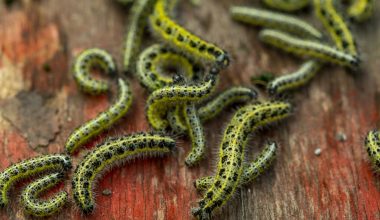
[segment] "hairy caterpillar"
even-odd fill
[[[210,188],[205,192],[204,196],[199,202],[199,207],[193,209],[192,212],[194,216],[202,219],[208,219],[216,208],[220,207],[227,202],[234,193],[241,181],[241,176],[243,172],[243,168],[242,164],[245,156],[244,152],[248,139],[250,133],[258,128],[273,122],[278,121],[289,116],[291,109],[291,105],[285,102],[265,102],[267,103],[248,105],[243,107],[238,110],[233,117],[225,130],[220,148],[218,167],[214,180]]]
[[[302,66],[296,71],[292,73],[281,76],[276,78],[267,85],[267,89],[269,94],[273,95],[282,93],[286,91],[298,88],[304,85],[310,81],[320,69],[323,65],[318,61],[314,60],[309,60],[302,64]]]
[[[374,8],[374,0],[353,0],[353,2],[348,9],[347,12],[350,18],[360,22],[365,20],[372,16]]]
[[[241,175],[241,179],[239,184],[240,186],[245,185],[255,180],[259,176],[265,172],[271,165],[276,156],[277,144],[274,142],[266,142],[264,149],[260,153],[254,160],[253,162],[243,164],[243,170]],[[194,183],[195,186],[198,191],[202,192],[206,190],[210,187],[214,180],[214,176],[208,176],[197,179]]]
[[[125,42],[123,50],[124,55],[123,60],[123,68],[124,72],[133,71],[135,60],[135,58],[139,52],[144,30],[147,25],[147,18],[152,11],[153,10],[153,6],[156,0],[138,0],[134,2],[131,11],[132,11],[131,20],[129,26],[128,32],[125,38]]]
[[[62,191],[57,194],[52,198],[48,200],[42,200],[38,199],[38,196],[45,191],[55,186],[64,179],[64,173],[54,173],[45,176],[31,183],[22,191],[21,198],[21,202],[26,212],[32,215],[40,217],[49,216],[59,211],[68,201],[68,192]]]
[[[138,157],[145,156],[164,155],[169,153],[175,146],[175,140],[167,137],[149,133],[139,133],[135,134],[117,138],[113,138],[99,145],[92,151],[87,154],[77,167],[74,173],[72,183],[72,189],[75,202],[79,206],[83,213],[88,214],[92,212],[95,207],[95,200],[93,191],[96,178],[105,170],[115,165],[119,162],[133,159]]]
[[[112,75],[116,74],[117,68],[114,60],[111,55],[107,52],[101,49],[96,48],[93,48],[82,51],[76,58],[74,62],[73,69],[73,75],[76,82],[83,91],[89,94],[96,95],[105,92],[109,90],[109,85],[106,81],[102,80],[98,80],[90,76],[90,72],[93,67],[98,66],[106,73]]]
[[[293,16],[281,13],[271,11],[267,10],[252,8],[235,6],[230,9],[230,13],[233,19],[242,22],[254,25],[262,26],[267,28],[271,28],[287,32],[306,37],[310,38],[321,39],[323,35],[321,32],[308,23],[300,19]]]
[[[359,66],[360,61],[357,57],[352,55],[333,48],[325,44],[314,41],[301,39],[282,32],[274,30],[267,29],[260,32],[259,37],[262,41],[266,43],[276,47],[293,54],[301,56],[306,56],[329,62],[334,63],[352,68],[355,68]]]
[[[245,103],[257,98],[257,92],[254,90],[250,88],[242,87],[238,86],[236,87],[232,87],[228,89],[227,89],[221,93],[216,97],[209,101],[198,109],[198,113],[199,117],[202,122],[209,120],[217,116],[222,110],[231,105],[237,103]]]
[[[155,90],[148,98],[146,110],[147,118],[150,124],[154,129],[159,130],[165,130],[168,125],[168,122],[165,117],[169,108],[176,105],[181,105],[187,102],[196,102],[208,97],[212,93],[216,86],[217,75],[212,74],[208,74],[204,82],[194,85],[174,85],[165,87],[161,89]]]
[[[150,25],[154,33],[167,44],[174,49],[176,49],[186,54],[196,60],[203,60],[209,63],[215,64],[215,67],[219,69],[227,67],[229,63],[229,56],[226,52],[215,45],[207,42],[201,39],[188,31],[179,25],[169,17],[165,11],[165,0],[157,0],[155,5],[153,14],[149,16]]]
[[[334,0],[314,0],[315,11],[317,16],[321,21],[331,36],[336,45],[338,49],[342,50],[354,56],[357,56],[357,52],[355,40],[353,38],[352,34],[347,25],[342,17],[335,8],[334,4]]]
[[[8,203],[8,193],[13,184],[22,179],[35,175],[50,171],[66,171],[71,169],[71,159],[69,156],[61,154],[54,154],[50,155],[40,156],[22,161],[18,163],[14,164],[10,166],[0,173],[0,194],[1,192],[0,201],[0,207],[5,207]]]
[[[95,118],[87,122],[76,129],[71,133],[67,140],[65,144],[65,151],[71,154],[75,151],[81,146],[95,136],[109,128],[120,119],[127,113],[131,105],[132,101],[132,95],[130,87],[127,82],[120,78],[118,82],[119,86],[119,92],[118,97],[115,103],[109,107],[106,111],[102,112]]]
[[[373,131],[369,131],[365,139],[365,147],[368,154],[373,167],[374,167],[375,172],[378,172],[380,169],[380,134],[378,130],[371,130]]]
[[[142,52],[138,60],[137,67],[137,75],[139,80],[142,85],[150,91],[153,91],[173,83],[172,77],[165,73],[165,67],[174,67],[178,74],[183,75],[190,79],[195,79],[199,77],[198,72],[200,72],[200,67],[193,63],[188,59],[171,50],[169,50],[163,46],[158,44],[154,44]]]
[[[282,11],[291,12],[292,12],[303,9],[309,5],[309,0],[263,0],[264,4],[271,8]]]
[[[190,137],[192,144],[192,148],[190,152],[187,156],[185,160],[185,164],[190,167],[196,165],[199,161],[203,159],[205,153],[206,143],[203,126],[202,125],[199,117],[197,113],[197,110],[194,104],[189,104],[184,107],[184,114],[185,116],[188,133]]]

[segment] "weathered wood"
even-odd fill
[[[289,99],[297,106],[293,117],[280,125],[255,134],[249,152],[255,151],[266,138],[278,140],[281,145],[275,166],[259,180],[244,188],[214,219],[380,219],[380,181],[372,173],[362,146],[365,132],[379,125],[380,77],[377,73],[379,68],[380,26],[378,12],[372,20],[363,25],[357,25],[354,29],[364,61],[363,70],[360,74],[353,75],[338,67],[327,66],[308,87],[301,90]],[[83,48],[98,47],[109,50],[121,64],[121,50],[129,8],[123,8],[112,0],[98,0],[34,1],[18,1],[8,9],[0,2],[0,148],[1,152],[0,169],[5,168],[13,162],[43,153],[61,152],[66,138],[73,129],[107,107],[114,95],[91,97],[79,92],[69,71],[74,55]],[[206,127],[209,146],[208,159],[197,167],[189,169],[184,164],[184,159],[189,149],[188,141],[178,140],[179,149],[168,158],[139,160],[107,173],[96,188],[98,207],[90,219],[191,219],[190,209],[200,197],[193,188],[193,181],[199,177],[212,174],[215,168],[216,154],[222,131],[222,120],[227,122],[230,114],[226,114],[219,120],[211,122]],[[233,22],[228,15],[228,10],[231,5],[251,4],[246,1],[210,0],[203,1],[198,9],[185,1],[177,12],[180,22],[196,33],[219,44],[232,54],[233,59],[230,67],[222,73],[222,87],[241,84],[249,85],[250,76],[259,74],[264,70],[280,74],[296,68],[302,61],[259,43],[257,37],[258,29]],[[106,136],[118,135],[149,129],[144,114],[144,105],[146,94],[136,81],[132,79],[135,98],[131,112],[120,124],[88,146],[92,146]],[[0,219],[19,219],[25,217],[19,209],[19,202],[14,199],[10,208],[0,211]],[[54,217],[60,219],[79,219],[83,218],[72,202],[62,213]],[[321,156],[314,155],[315,148],[321,148]],[[111,195],[101,194],[106,188],[112,191]],[[76,165],[83,154],[75,156],[74,160]],[[68,180],[64,187],[69,191],[71,184]],[[11,195],[18,199],[19,189]],[[376,9],[380,10],[380,5],[377,1]],[[339,134],[347,138],[338,138]]]

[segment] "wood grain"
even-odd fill
[[[380,17],[378,12],[370,21],[353,29],[363,57],[363,70],[356,75],[338,67],[326,66],[310,85],[289,98],[296,106],[294,116],[286,122],[262,131],[253,136],[249,152],[256,152],[265,139],[276,139],[281,145],[275,165],[266,175],[242,190],[214,219],[380,219],[380,179],[373,175],[363,148],[364,135],[368,130],[379,126],[380,90],[379,62],[380,54]],[[114,97],[114,93],[98,97],[90,97],[79,92],[70,73],[70,67],[74,56],[84,48],[99,47],[110,51],[121,65],[121,48],[128,18],[128,7],[124,8],[111,0],[49,0],[25,0],[16,2],[8,8],[0,2],[0,132],[1,170],[18,160],[45,153],[61,152],[66,138],[74,128],[106,108]],[[191,219],[190,209],[200,197],[193,188],[193,181],[198,177],[213,174],[217,160],[216,156],[223,126],[231,116],[231,111],[222,116],[219,120],[208,123],[206,127],[209,148],[208,158],[197,167],[190,169],[184,165],[184,159],[190,147],[187,140],[178,140],[179,149],[168,158],[138,160],[108,173],[100,181],[96,190],[98,206],[94,214],[88,217],[82,216],[72,203],[53,219]],[[258,29],[233,22],[227,13],[231,5],[252,5],[252,1],[204,0],[198,8],[184,0],[177,12],[180,23],[199,35],[218,44],[231,53],[233,59],[230,67],[222,73],[222,88],[233,85],[249,85],[249,77],[268,71],[280,74],[295,69],[302,61],[260,43],[257,38]],[[88,149],[107,136],[120,135],[149,129],[143,113],[146,93],[132,76],[128,76],[133,83],[134,102],[133,108],[124,121],[89,145]],[[18,202],[15,198],[10,207],[0,212],[0,219],[17,219],[28,218],[20,211]],[[321,28],[317,20],[313,19],[310,11],[301,14]],[[313,154],[316,147],[322,149],[320,157]],[[19,189],[10,196],[18,199]],[[76,165],[83,153],[74,157]],[[70,191],[69,179],[63,187]],[[107,189],[111,191],[110,196],[101,193]],[[376,11],[380,11],[380,4],[376,1]],[[337,137],[346,135],[346,139]]]

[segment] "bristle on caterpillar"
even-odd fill
[[[264,148],[257,157],[256,156],[253,162],[243,164],[243,171],[241,175],[241,179],[239,185],[241,186],[246,185],[253,181],[258,177],[264,173],[271,165],[276,156],[277,146],[276,142],[267,142]],[[214,180],[214,176],[208,176],[197,179],[194,183],[195,188],[200,192],[204,192],[205,190],[209,189],[212,184]]]
[[[139,133],[110,139],[99,145],[92,151],[88,153],[76,168],[72,181],[72,189],[74,197],[74,200],[77,205],[84,214],[89,214],[94,210],[95,206],[94,188],[95,181],[104,170],[113,166],[120,162],[133,159],[139,157],[144,156],[165,155],[175,148],[175,140],[169,137],[148,133]]]
[[[102,112],[95,118],[85,123],[79,127],[74,130],[70,135],[66,141],[65,145],[65,149],[69,154],[73,153],[84,144],[86,143],[92,138],[109,128],[122,118],[128,111],[131,105],[132,101],[132,95],[130,86],[127,82],[120,78],[118,82],[119,90],[118,97],[114,104],[109,107],[106,111]]]

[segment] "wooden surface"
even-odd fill
[[[378,12],[372,20],[353,29],[358,41],[364,62],[362,73],[353,76],[342,68],[327,66],[310,85],[289,98],[296,106],[294,116],[286,122],[262,131],[253,136],[249,152],[256,152],[265,139],[270,138],[280,142],[279,155],[274,167],[257,181],[242,190],[214,219],[380,219],[380,179],[372,174],[363,146],[364,135],[368,130],[379,126],[380,90],[379,60],[380,54],[380,17]],[[84,48],[97,47],[109,50],[121,64],[121,50],[129,8],[123,8],[111,0],[25,0],[17,1],[10,9],[0,3],[0,164],[1,170],[18,160],[45,153],[61,152],[66,138],[73,129],[106,108],[113,99],[114,93],[98,97],[89,97],[79,92],[69,71],[74,55]],[[107,173],[99,182],[97,189],[97,207],[95,213],[87,219],[191,219],[190,209],[200,197],[192,185],[196,178],[214,173],[219,140],[232,111],[217,120],[207,124],[208,158],[197,167],[189,169],[184,165],[184,158],[189,149],[188,141],[178,140],[178,151],[168,158],[139,160]],[[204,0],[198,9],[184,0],[177,14],[180,22],[194,32],[218,44],[232,54],[233,59],[230,67],[222,73],[222,87],[233,85],[249,85],[249,78],[266,70],[281,74],[295,69],[302,61],[261,44],[257,38],[257,29],[233,22],[228,15],[228,9],[232,4],[248,5],[254,1]],[[120,135],[149,129],[144,114],[145,92],[131,76],[135,101],[132,109],[122,123],[108,132],[107,136]],[[0,219],[21,219],[25,217],[19,209],[18,200],[19,190],[13,190],[11,207],[0,211]],[[79,219],[83,217],[72,202],[55,219]],[[320,157],[313,153],[318,147],[322,150]],[[105,189],[112,190],[112,195],[102,195]],[[76,165],[83,153],[73,157]],[[70,180],[63,185],[70,191]],[[380,12],[380,5],[377,0],[376,10]],[[320,23],[314,19],[313,23],[320,27]],[[90,147],[101,141],[99,137]]]

